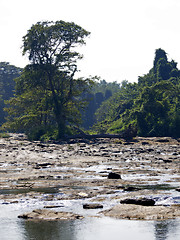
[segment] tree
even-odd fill
[[[138,83],[131,84],[126,81],[122,81],[120,90],[106,101],[102,103],[95,113],[97,121],[97,125],[94,125],[94,129],[100,132],[113,133],[122,133],[129,129],[137,130],[138,136],[167,136],[180,137],[180,72],[177,67],[177,63],[172,60],[168,61],[166,52],[161,49],[157,49],[155,53],[154,65],[147,74],[138,78]]]
[[[82,117],[83,122],[82,127],[86,129],[86,130],[92,127],[96,122],[96,118],[95,114],[96,110],[100,107],[103,102],[107,100],[114,94],[120,90],[120,84],[119,84],[116,82],[107,82],[99,77],[96,76],[92,78],[94,81],[94,83],[90,92],[92,93],[88,94],[90,93],[86,94],[85,92],[87,100],[88,103],[83,114],[83,119]]]
[[[25,99],[29,98],[30,109],[27,111],[28,107],[22,108],[15,120],[24,117],[29,118],[27,117],[35,112],[36,118],[40,112],[35,110],[34,107],[36,105],[32,99],[34,91],[38,97],[37,102],[42,107],[38,110],[41,110],[43,115],[52,114],[57,125],[58,131],[58,139],[64,136],[67,124],[73,123],[77,121],[78,110],[82,104],[78,98],[82,91],[88,87],[90,83],[90,79],[74,79],[74,76],[77,70],[77,61],[83,57],[73,49],[76,47],[85,44],[85,39],[90,33],[74,23],[65,22],[63,21],[51,22],[45,21],[47,22],[39,22],[31,27],[31,28],[23,38],[23,55],[27,54],[30,62],[30,64],[25,67],[23,72],[19,79],[16,82],[16,96],[14,100],[12,98],[11,102],[17,102],[14,104],[17,108],[18,103],[17,103],[18,98]]]
[[[5,106],[4,101],[9,99],[13,96],[15,87],[15,83],[14,79],[18,77],[20,74],[22,70],[22,69],[17,67],[13,65],[11,65],[7,62],[0,62],[0,123],[2,124],[5,120],[5,113],[3,110],[3,109]]]
[[[154,63],[154,68],[156,68],[157,64],[160,59],[164,59],[166,63],[167,61],[167,54],[163,49],[159,48],[160,49],[156,49],[155,54],[154,62],[153,65]]]
[[[95,114],[96,114],[97,124],[93,127],[100,132],[104,131],[110,133],[119,133],[126,129],[129,126],[130,122],[129,113],[132,108],[134,103],[133,101],[136,97],[138,93],[137,84],[128,83],[127,81],[123,81],[121,85],[121,87],[118,92],[111,97],[106,101],[102,103],[102,104],[97,110]]]
[[[139,135],[144,136],[178,136],[180,130],[179,125],[177,121],[179,118],[179,86],[173,83],[170,78],[170,80],[165,80],[155,84],[151,87],[145,87],[139,97],[136,101],[135,105],[137,110],[136,112]]]

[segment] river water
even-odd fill
[[[143,221],[123,220],[119,220],[111,218],[103,217],[103,218],[88,216],[81,220],[51,221],[53,222],[45,221],[29,221],[17,218],[19,214],[31,209],[31,206],[22,207],[23,205],[14,204],[10,204],[6,205],[0,204],[0,239],[3,240],[97,240],[108,240],[112,238],[116,240],[117,239],[129,240],[133,239],[144,240],[180,240],[180,219],[173,220],[159,221]]]
[[[58,189],[32,189],[38,195],[26,195],[28,192],[27,188],[23,189],[6,189],[4,184],[0,191],[0,195],[4,195],[0,201],[0,240],[112,240],[135,240],[180,240],[180,218],[175,220],[157,221],[148,221],[118,220],[113,218],[99,217],[96,212],[88,213],[83,212],[82,205],[84,199],[60,200],[59,202],[56,196],[66,195],[58,185]],[[124,173],[121,178],[125,181],[137,182],[146,189],[151,190],[151,194],[155,191],[160,189],[163,193],[159,193],[154,196],[157,204],[168,205],[175,204],[180,205],[180,199],[179,192],[175,191],[175,187],[179,187],[179,174],[171,173],[174,171],[169,172],[167,165],[165,171],[160,169],[153,169],[159,167],[163,160],[158,160],[155,166],[150,163],[154,155],[150,156],[145,152],[140,161],[132,156],[126,160],[124,156],[121,162]],[[101,164],[94,164],[94,160],[88,162],[82,166],[80,160],[78,165],[71,165],[73,162],[67,167],[66,165],[59,166],[57,157],[57,162],[49,168],[40,168],[36,177],[41,177],[49,175],[68,177],[73,177],[77,179],[104,179],[102,173],[104,170],[106,174],[113,169],[117,169],[116,160],[113,165],[112,160]],[[20,146],[16,151],[17,146],[16,142],[15,149],[14,158],[12,158],[12,147],[8,150],[11,158],[18,162],[19,165],[5,161],[7,152],[6,149],[2,149],[1,154],[2,163],[1,168],[1,172],[4,179],[8,181],[7,173],[16,175],[21,174],[21,168],[34,170],[33,163],[29,165],[29,159],[24,166],[26,156],[35,156],[40,163],[42,159],[52,159],[52,153],[44,150],[33,151],[37,155],[32,155],[31,148],[28,142],[23,151]],[[18,215],[26,212],[30,212],[34,209],[40,209],[47,205],[54,205],[62,205],[62,208],[54,210],[71,211],[82,215],[86,217],[80,220],[52,221],[28,221],[23,219],[19,219]],[[117,204],[116,198],[111,198],[111,194],[123,195],[127,193],[117,189],[117,192],[110,194],[105,191],[104,195],[98,195],[105,198],[103,205],[104,209],[113,207],[113,204]],[[81,194],[86,194],[86,187],[76,191]],[[172,152],[171,157],[176,156],[175,161],[173,158],[172,163],[177,161],[177,167],[179,154],[174,156]],[[53,201],[49,201],[48,194],[54,194]],[[137,166],[129,164],[134,161],[139,162]],[[22,197],[16,197],[16,194],[22,194]],[[139,171],[146,169],[146,174]],[[72,175],[79,172],[82,173],[74,176]],[[29,176],[29,171],[24,172]],[[58,152],[58,156],[64,152]],[[151,174],[147,173],[151,170]],[[93,183],[90,187],[94,187]],[[7,195],[11,195],[10,199]],[[14,193],[14,198],[11,197]],[[135,155],[137,153],[131,152]]]

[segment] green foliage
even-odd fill
[[[103,124],[99,124],[99,123],[96,124],[95,128],[100,132],[105,131],[103,132],[114,133],[119,133],[129,126],[131,117],[131,113],[130,111],[132,108],[134,104],[134,98],[137,96],[138,92],[138,86],[135,82],[134,84],[126,82],[121,83],[121,87],[119,91],[106,101],[102,103],[100,107],[96,112],[96,117],[98,122],[103,122]]]
[[[94,125],[99,119],[96,119],[95,113],[98,108],[107,100],[114,94],[119,91],[121,85],[116,82],[107,82],[104,80],[99,79],[101,78],[95,77],[91,79],[94,79],[95,81],[92,87],[89,92],[85,94],[88,103],[83,113],[82,118],[83,123],[82,124],[83,128],[88,129]]]
[[[10,136],[8,133],[4,132],[0,132],[0,138],[9,138]]]
[[[173,61],[168,61],[166,52],[161,49],[157,49],[155,53],[154,65],[152,69],[150,69],[149,73],[143,76],[138,78],[138,84],[133,84],[126,82],[122,85],[119,91],[106,101],[101,104],[100,108],[96,110],[96,115],[98,122],[94,127],[98,132],[117,133],[122,133],[127,130],[131,126],[134,130],[137,129],[138,136],[169,136],[180,137],[180,72],[177,68],[177,63]]]
[[[23,54],[27,54],[31,63],[25,67],[20,77],[16,79],[16,95],[7,103],[11,106],[5,110],[8,112],[8,120],[4,126],[6,128],[16,131],[24,131],[29,134],[33,133],[39,137],[43,132],[35,129],[47,129],[47,126],[54,125],[58,130],[58,138],[64,137],[68,125],[71,124],[80,125],[80,109],[85,106],[85,100],[80,97],[81,93],[87,90],[90,86],[92,82],[90,79],[82,79],[84,78],[75,79],[74,76],[77,70],[77,60],[83,58],[79,53],[75,51],[75,47],[85,44],[85,39],[90,33],[74,23],[70,23],[62,21],[58,21],[56,22],[39,22],[31,27],[27,34],[23,38]]]
[[[77,60],[82,57],[79,53],[74,50],[74,47],[85,43],[84,39],[90,33],[73,23],[68,23],[61,21],[56,22],[44,22],[33,25],[24,38],[23,54],[28,54],[30,62],[23,70],[17,68],[6,63],[0,63],[0,71],[1,109],[6,99],[7,122],[3,124],[2,129],[6,130],[26,132],[30,140],[48,141],[54,139],[56,140],[67,135],[77,134],[80,125],[94,133],[114,133],[123,134],[128,140],[137,133],[140,136],[167,136],[180,137],[180,72],[177,67],[177,63],[172,60],[168,61],[167,55],[165,51],[161,49],[156,49],[153,66],[148,73],[138,78],[138,83],[130,83],[125,80],[118,84],[117,82],[109,83],[96,77],[87,79],[82,78],[78,79],[73,78],[77,70]],[[15,80],[15,93],[13,96],[14,82],[14,77],[18,77]],[[82,115],[83,108],[85,110]]]
[[[27,134],[28,139],[31,141],[33,140],[38,141],[47,142],[51,140],[57,140],[58,138],[58,133],[57,128],[51,127],[53,126],[49,126],[43,127],[44,126],[40,126],[35,128]]]
[[[9,64],[8,62],[0,62],[0,123],[1,125],[4,121],[5,123],[5,113],[3,110],[3,109],[5,106],[4,101],[9,99],[13,96],[15,87],[15,83],[14,79],[18,77],[20,74],[22,70],[22,69]]]

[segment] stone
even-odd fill
[[[52,163],[37,163],[36,165],[37,169],[39,167],[45,168],[52,165]]]
[[[120,201],[121,204],[132,204],[146,206],[153,206],[155,205],[155,201],[152,199],[144,198],[140,198],[142,199],[125,199]]]
[[[176,188],[176,191],[180,192],[180,188]]]
[[[103,205],[94,203],[92,204],[83,204],[83,209],[94,209],[103,208]]]
[[[180,217],[180,208],[176,206],[167,207],[163,206],[144,206],[129,204],[131,205],[125,204],[118,204],[112,208],[101,212],[101,214],[103,214],[108,217],[118,218],[119,219],[138,220],[159,220],[174,219]]]
[[[124,191],[132,192],[133,191],[137,191],[141,189],[136,187],[130,186],[127,187],[126,188],[125,186]]]
[[[169,138],[165,137],[163,138],[159,138],[155,141],[161,143],[166,143],[170,141]]]
[[[60,212],[44,209],[36,209],[38,210],[33,210],[33,211],[29,213],[25,213],[21,215],[18,216],[18,218],[26,219],[37,220],[67,220],[82,219],[83,217],[83,216],[69,212]]]
[[[64,205],[47,205],[43,207],[47,209],[48,208],[55,208],[64,207]]]
[[[121,176],[120,175],[116,173],[110,172],[108,176],[108,179],[121,179]]]

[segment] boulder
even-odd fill
[[[121,179],[121,176],[120,175],[116,173],[110,172],[108,176],[108,179]]]
[[[64,207],[64,205],[48,205],[44,206],[44,208],[57,208]]]
[[[94,209],[103,208],[103,205],[94,203],[90,204],[83,204],[83,208],[86,209]]]
[[[102,215],[103,214],[108,217],[118,218],[119,219],[138,220],[162,220],[179,218],[180,216],[180,208],[177,206],[166,207],[164,206],[143,206],[130,204],[119,204],[110,209],[101,212]]]
[[[23,214],[18,216],[18,218],[26,219],[37,220],[68,220],[81,219],[84,217],[70,212],[60,212],[44,209],[36,209],[38,210],[33,210],[33,211],[29,213],[25,213]]]
[[[136,187],[130,186],[127,187],[126,188],[125,186],[124,191],[128,191],[129,192],[141,190],[141,189]]]
[[[121,204],[132,204],[146,206],[153,206],[155,205],[155,201],[152,199],[144,198],[140,198],[142,199],[125,199],[120,201]]]

